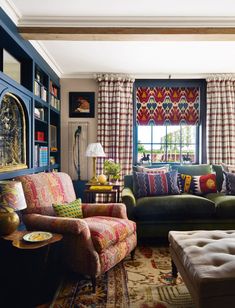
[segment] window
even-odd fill
[[[195,163],[197,160],[197,136],[198,126],[196,125],[189,126],[185,125],[181,125],[173,126],[169,125],[163,126],[151,126],[137,126],[138,132],[137,131],[138,137],[138,156],[137,161],[140,162],[143,157],[149,157],[150,163],[169,162],[186,162]]]
[[[205,126],[205,117],[204,82],[200,81],[187,81],[165,80],[151,81],[145,80],[143,81],[136,81],[135,86],[135,107],[134,151],[134,163],[141,163],[145,161],[151,163],[196,163],[203,162],[205,155],[205,148],[203,151],[200,143],[206,144],[204,138],[200,137],[202,132],[201,128]]]

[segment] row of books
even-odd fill
[[[41,84],[36,80],[34,82],[34,93],[35,95],[40,97],[42,100],[47,101],[47,89]]]
[[[51,95],[50,100],[50,105],[58,110],[60,110],[60,100],[57,98]]]
[[[37,119],[44,120],[45,120],[45,116],[44,109],[42,108],[36,108],[35,106],[34,111],[34,115]]]
[[[48,147],[46,146],[35,145],[34,148],[34,167],[40,167],[47,166],[48,164]]]

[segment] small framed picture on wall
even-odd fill
[[[95,114],[94,110],[95,98],[95,93],[93,92],[69,92],[69,117],[78,118],[94,118]]]

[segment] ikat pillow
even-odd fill
[[[82,208],[81,203],[81,199],[78,199],[69,203],[61,204],[53,204],[53,207],[57,216],[62,217],[79,218],[83,218]]]
[[[178,184],[181,192],[184,193],[190,193],[191,191],[192,182],[193,176],[186,174],[184,174],[178,173]]]
[[[217,192],[216,179],[216,174],[206,174],[208,175],[194,176],[193,175],[192,184],[192,189],[194,194],[198,195],[202,195],[210,193],[215,193]]]
[[[178,172],[174,171],[173,172],[169,172],[158,174],[139,172],[133,172],[133,183],[134,193],[137,198],[149,196],[168,195],[172,195],[181,193],[180,192],[177,183],[177,173]]]

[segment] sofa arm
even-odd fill
[[[127,219],[126,207],[125,204],[119,203],[98,204],[85,203],[82,204],[83,215],[84,217],[99,216],[109,216],[114,217]]]
[[[86,233],[86,236],[91,234],[87,224],[84,220],[76,218],[60,217],[49,216],[37,214],[26,214],[24,215],[23,216],[23,220],[27,228],[27,229],[34,230],[50,231],[51,232],[65,234],[75,234]]]
[[[133,215],[134,209],[136,205],[136,200],[134,195],[131,189],[126,187],[122,190],[121,196],[123,203],[126,205],[127,213],[129,219],[133,219]]]

